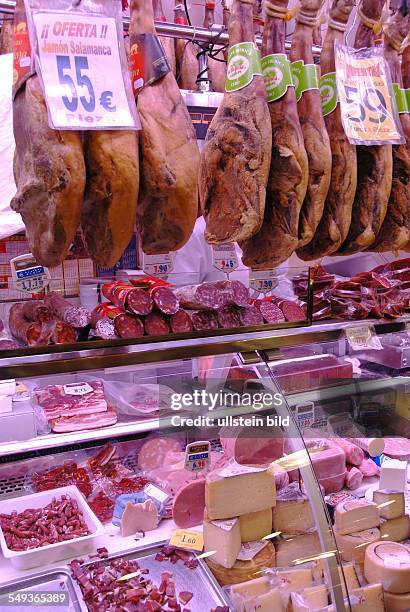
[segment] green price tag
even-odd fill
[[[260,58],[260,54],[254,43],[250,42],[235,44],[230,48],[228,56],[227,75],[225,86],[226,92],[233,92],[242,89],[252,82],[254,75],[262,75],[261,63]]]
[[[293,86],[291,65],[285,54],[272,54],[262,58],[262,70],[265,82],[266,91],[267,91],[268,102],[272,102],[279,99],[284,96],[289,86]]]
[[[316,89],[319,89],[319,82],[316,67],[314,64],[304,64],[304,60],[299,60],[291,64],[292,78],[295,88],[296,98],[298,102],[305,91]]]
[[[400,87],[396,82],[392,84],[393,87],[394,97],[396,104],[397,110],[399,114],[404,113],[409,113],[410,111],[409,100],[410,102],[410,90],[406,90]]]
[[[332,72],[324,75],[320,78],[320,90],[322,102],[322,106],[323,116],[328,115],[336,109],[338,102],[338,98],[336,82],[336,72]]]

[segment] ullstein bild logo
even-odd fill
[[[203,390],[195,390],[191,393],[173,393],[171,396],[171,409],[177,411],[189,408],[207,408],[210,412],[217,408],[232,407],[241,407],[259,410],[266,408],[278,407],[282,405],[284,401],[283,396],[279,393],[260,392],[256,393],[239,393],[219,391],[214,393]]]

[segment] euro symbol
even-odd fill
[[[113,106],[112,103],[113,92],[111,91],[103,91],[100,98],[100,103],[103,108],[110,112],[115,112],[116,110],[116,106]]]

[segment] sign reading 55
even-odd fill
[[[383,123],[388,115],[386,100],[383,94],[379,89],[371,87],[360,88],[344,84],[344,89],[347,103],[353,105],[348,109],[347,117],[350,121],[363,123],[367,120],[372,123]]]
[[[60,84],[66,88],[67,94],[62,96],[62,100],[65,107],[71,112],[77,112],[79,100],[85,111],[92,113],[96,106],[94,89],[91,80],[84,72],[89,70],[88,58],[83,56],[73,56],[74,66],[71,65],[71,56],[57,55],[56,58],[58,75]],[[78,96],[76,84],[81,88],[85,87],[88,92],[88,96],[82,95]],[[75,72],[76,85],[71,75],[74,70]]]

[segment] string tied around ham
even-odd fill
[[[363,25],[364,25],[373,31],[376,36],[382,32],[383,24],[383,18],[376,20],[371,18],[364,14],[361,3],[358,8],[357,11],[358,16]]]
[[[303,25],[304,25],[308,26],[314,29],[319,26],[321,22],[321,18],[317,15],[313,16],[303,12],[304,11],[300,11],[296,17],[297,22]]]
[[[340,22],[331,18],[330,18],[328,23],[328,27],[341,32],[346,32],[347,28],[347,23]]]
[[[282,7],[275,4],[270,0],[266,0],[265,5],[265,10],[268,17],[276,19],[280,19],[285,21],[289,21],[293,19],[298,13],[301,7],[297,6],[289,10],[287,7]]]

